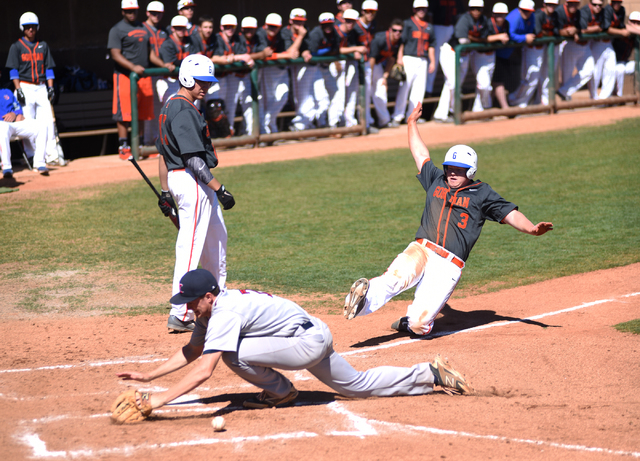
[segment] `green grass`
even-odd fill
[[[618,324],[613,327],[622,332],[626,332],[635,334],[640,336],[640,319],[636,319],[631,321]]]
[[[415,236],[424,204],[424,191],[415,177],[417,171],[407,147],[391,151],[234,167],[213,170],[237,199],[235,208],[224,213],[229,233],[228,255],[229,283],[284,293],[343,295],[355,278],[379,276]],[[524,136],[501,141],[473,145],[479,155],[479,178],[515,204],[534,222],[553,221],[556,230],[542,237],[531,237],[506,226],[488,222],[467,263],[458,293],[475,292],[510,287],[577,273],[625,265],[640,261],[640,170],[636,157],[640,118],[602,127]],[[0,235],[4,235],[0,257],[5,279],[19,284],[27,275],[52,273],[58,270],[104,271],[122,273],[143,283],[170,284],[173,266],[176,229],[161,214],[147,185],[141,180],[106,186],[31,195],[29,199],[0,201]],[[435,163],[440,166],[446,148],[430,150]],[[80,307],[85,295],[82,291],[69,301]],[[38,301],[35,290],[29,303]]]

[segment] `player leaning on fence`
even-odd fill
[[[518,231],[532,235],[541,235],[554,228],[551,222],[541,222],[535,225],[511,203],[500,196],[488,184],[475,179],[478,164],[477,153],[469,146],[461,145],[454,146],[446,153],[442,170],[438,169],[430,159],[429,151],[420,136],[417,125],[422,109],[420,103],[408,119],[409,146],[419,173],[417,177],[426,192],[426,202],[416,240],[410,243],[403,253],[399,254],[383,275],[369,280],[362,278],[355,282],[345,300],[344,315],[348,320],[375,312],[395,296],[409,288],[416,287],[414,299],[407,309],[407,315],[394,323],[391,328],[423,336],[429,334],[434,326],[434,320],[449,298],[457,284],[470,252],[480,235],[485,220],[509,224]]]

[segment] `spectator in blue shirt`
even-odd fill
[[[516,106],[525,107],[537,89],[541,64],[541,59],[542,53],[534,47],[527,46],[522,48],[522,63],[519,87],[513,92],[509,94],[508,101],[510,106]],[[534,15],[535,7],[533,0],[520,0],[517,10],[512,11],[506,16],[509,23],[509,35],[511,40],[517,43],[525,43],[530,44],[536,39],[535,30],[535,19]]]

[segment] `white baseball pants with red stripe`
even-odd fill
[[[174,271],[172,295],[180,292],[180,280],[188,271],[197,269],[199,264],[214,275],[220,287],[224,289],[227,275],[226,264],[227,232],[222,213],[222,209],[218,202],[217,197],[214,191],[196,179],[190,169],[169,171],[168,180],[169,189],[177,205],[180,225],[176,243],[176,261]],[[186,322],[194,319],[194,313],[186,309],[186,304],[172,305],[170,314]]]
[[[453,292],[461,276],[461,268],[427,248],[414,241],[400,254],[395,259],[384,274],[378,277],[371,279],[364,306],[358,316],[366,315],[375,312],[397,295],[415,286],[416,289],[413,302],[408,306],[407,311],[410,329],[416,334],[425,335],[431,331],[436,316],[444,306]]]

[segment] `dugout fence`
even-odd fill
[[[559,63],[555,62],[556,47],[568,39],[552,37],[537,38],[532,44],[517,44],[510,42],[506,44],[460,44],[455,47],[455,64],[454,117],[455,124],[461,124],[467,121],[483,119],[501,115],[508,116],[535,113],[546,113],[553,114],[559,110],[633,102],[637,104],[640,100],[640,52],[638,39],[634,40],[635,65],[634,70],[635,81],[634,94],[620,97],[614,96],[605,99],[569,101],[556,102],[555,98],[556,90],[556,83]],[[527,46],[544,46],[548,65],[549,91],[549,101],[548,105],[540,104],[529,105],[525,107],[511,107],[507,109],[496,108],[486,109],[480,112],[462,111],[461,78],[461,57],[463,53],[471,51],[493,51],[503,48],[522,48]],[[614,37],[605,33],[599,34],[586,34],[581,36],[583,41],[604,40],[610,40]]]
[[[284,59],[256,61],[252,68],[238,62],[229,65],[215,66],[217,75],[227,72],[250,71],[252,103],[252,134],[212,139],[215,147],[228,147],[252,145],[256,147],[263,143],[272,143],[278,140],[303,139],[308,138],[335,135],[343,135],[353,133],[366,135],[366,127],[364,115],[365,88],[364,83],[364,60],[355,60],[350,54],[324,57],[314,57],[307,63],[302,58],[294,59]],[[260,110],[259,106],[261,69],[273,66],[285,67],[300,66],[325,66],[338,61],[346,61],[355,62],[357,66],[357,94],[356,109],[357,125],[348,127],[306,129],[301,131],[281,131],[276,133],[260,134]],[[168,69],[160,68],[149,68],[141,76],[134,72],[130,72],[132,121],[131,125],[131,143],[132,155],[137,159],[142,155],[146,155],[157,152],[156,146],[140,146],[140,125],[138,119],[138,107],[137,96],[139,79],[148,76],[166,76],[177,77],[179,68],[172,73]],[[229,117],[232,124],[235,111]]]

